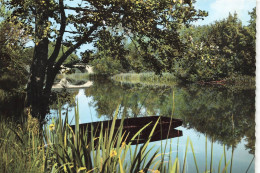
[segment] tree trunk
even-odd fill
[[[32,116],[42,118],[43,113],[46,113],[46,109],[44,105],[45,105],[47,101],[43,91],[45,80],[46,69],[48,54],[48,38],[43,38],[38,44],[35,48],[33,57],[33,61],[31,65],[31,70],[30,74],[31,74],[29,82],[27,88],[27,106],[29,106],[31,110]]]
[[[30,107],[31,111],[33,117],[37,117],[41,120],[43,120],[48,112],[49,102],[52,87],[54,80],[56,76],[59,71],[61,64],[66,60],[69,55],[87,41],[93,41],[89,39],[90,35],[96,30],[98,26],[97,24],[93,25],[79,41],[68,49],[59,59],[55,64],[55,61],[58,56],[62,43],[62,38],[65,31],[66,22],[66,18],[62,0],[59,1],[60,6],[61,20],[60,33],[56,41],[55,49],[52,54],[48,60],[48,45],[49,41],[45,31],[43,30],[46,28],[48,21],[48,13],[39,13],[42,15],[36,16],[36,25],[35,29],[36,39],[41,40],[36,46],[34,50],[33,60],[30,73],[31,74],[30,79],[28,83],[27,90],[27,106]]]
[[[46,28],[48,20],[48,16],[47,13],[41,13],[36,15],[35,19],[36,23],[35,28],[35,35],[36,45],[34,49],[33,60],[31,65],[30,74],[30,78],[27,87],[27,97],[26,101],[27,105],[30,109],[33,117],[37,117],[41,119],[43,118],[43,114],[46,113],[46,106],[45,106],[48,98],[46,98],[43,92],[44,87],[45,83],[46,70],[48,57],[48,46],[49,42],[48,37],[46,34]],[[44,9],[36,9],[40,11]]]

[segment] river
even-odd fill
[[[221,161],[221,173],[226,161],[228,165],[227,172],[241,173],[244,172],[254,172],[255,162],[254,158],[255,148],[255,90],[232,89],[221,86],[203,86],[199,85],[179,86],[164,86],[156,87],[126,84],[119,83],[108,80],[101,81],[94,81],[92,86],[87,88],[73,89],[68,89],[62,92],[60,100],[62,104],[63,112],[69,111],[69,121],[73,125],[75,102],[77,102],[79,107],[80,123],[87,123],[108,120],[112,120],[116,108],[120,105],[119,118],[123,116],[127,118],[153,116],[162,116],[178,118],[183,120],[183,125],[175,129],[182,131],[182,136],[166,140],[151,142],[148,147],[153,147],[153,151],[166,145],[166,158],[170,156],[175,159],[178,156],[181,166],[184,160],[187,140],[189,138],[192,142],[199,172],[203,172],[210,169],[212,162],[212,168],[213,172],[218,172],[219,166]],[[187,153],[187,158],[186,171],[191,173],[196,171],[196,167],[191,146],[189,143]],[[51,114],[47,116],[49,120],[57,116],[57,104],[52,104]]]

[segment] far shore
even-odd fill
[[[59,89],[66,88],[70,89],[81,88],[85,88],[89,87],[93,85],[93,82],[91,81],[89,81],[81,85],[76,85],[70,84],[64,77],[60,82],[52,86],[52,89]]]

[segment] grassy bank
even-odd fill
[[[129,83],[135,84],[139,84],[151,86],[155,85],[158,86],[169,86],[176,85],[178,82],[177,78],[171,74],[169,73],[164,73],[160,76],[161,75],[155,75],[155,73],[150,72],[148,73],[122,73],[115,75],[111,77],[112,79],[118,82]]]
[[[152,73],[123,73],[112,76],[111,78],[115,81],[124,83],[139,84],[151,86],[173,86],[179,84],[183,84],[181,80],[180,80],[172,74],[168,73],[163,73],[161,76],[151,72]],[[242,76],[236,75],[238,76],[233,76],[217,81],[206,82],[202,81],[198,81],[193,83],[193,84],[206,85],[219,85],[224,86],[228,88],[235,89],[255,89],[255,77],[253,76]]]

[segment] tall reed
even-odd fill
[[[53,119],[51,123],[45,125],[40,127],[37,119],[31,117],[29,112],[27,122],[20,125],[5,121],[0,121],[0,160],[1,172],[49,172],[53,173],[58,172],[76,173],[85,172],[158,172],[184,173],[187,172],[187,159],[189,147],[191,149],[195,170],[192,172],[201,172],[196,156],[191,140],[187,138],[186,148],[182,165],[178,153],[179,142],[177,142],[177,153],[176,158],[172,157],[173,152],[172,141],[167,142],[158,149],[151,145],[150,140],[160,120],[159,116],[147,139],[143,144],[136,145],[135,147],[131,146],[132,141],[136,140],[141,132],[151,124],[149,123],[143,127],[131,138],[129,143],[126,142],[129,136],[123,129],[124,116],[122,116],[120,127],[116,129],[115,123],[120,111],[120,106],[118,106],[114,113],[114,117],[110,128],[105,128],[101,122],[100,126],[101,130],[98,131],[91,125],[91,133],[87,132],[88,128],[84,129],[80,129],[78,104],[76,104],[75,111],[75,129],[70,126],[68,120],[68,112],[65,113],[65,119],[62,118],[61,105],[59,102],[59,106],[58,117]],[[221,168],[222,158],[219,163],[218,171],[226,172],[229,162]],[[205,172],[213,172],[213,152],[211,152],[211,157],[210,170],[205,169]],[[169,156],[166,160],[167,150],[167,145],[170,145],[169,150]],[[174,92],[173,94],[173,108],[174,106]],[[213,138],[211,150],[213,151]],[[171,116],[174,117],[174,109]]]

